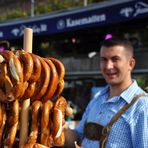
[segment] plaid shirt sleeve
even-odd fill
[[[132,137],[133,147],[138,148],[148,148],[148,108],[147,108],[144,106],[138,106],[139,108],[139,112],[137,116],[137,120],[136,118],[135,121],[134,120],[131,126],[131,133]]]

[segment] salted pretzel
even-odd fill
[[[51,115],[53,104],[53,102],[49,100],[50,101],[45,101],[47,102],[43,103],[42,111],[41,124],[41,134],[40,143],[46,146],[51,147],[52,145],[52,137],[51,130],[50,128],[52,123],[51,120]]]
[[[54,64],[56,68],[58,75],[59,80],[58,85],[55,92],[53,96],[53,98],[56,98],[60,96],[64,88],[64,83],[65,69],[63,63],[59,60],[52,57],[47,58],[50,59]]]
[[[0,80],[1,84],[0,82],[0,87],[1,89],[4,85],[4,77],[8,75],[7,65],[6,62],[2,61],[2,63],[0,63]]]
[[[33,71],[33,61],[32,57],[29,53],[24,51],[25,50],[17,50],[15,53],[15,54],[19,59],[22,65],[23,69],[23,80],[24,82],[29,80]]]
[[[37,83],[36,85],[36,89],[34,94],[31,98],[31,101],[40,100],[45,93],[48,87],[50,79],[50,69],[48,65],[42,58],[38,56],[39,59],[42,65],[41,74],[40,78],[39,79],[36,83]]]
[[[21,64],[17,57],[16,56],[12,51],[4,50],[5,51],[0,53],[3,57],[5,61],[9,66],[9,69],[12,77],[17,81],[18,81],[22,82],[23,80],[23,75],[22,71],[23,73],[22,69]]]
[[[59,79],[60,80],[64,78],[65,73],[65,69],[63,63],[59,60],[52,57],[47,58],[50,59],[55,65],[58,73]]]
[[[23,96],[19,99],[23,100],[27,99],[31,97],[32,97],[35,91],[36,87],[36,82],[29,83],[28,81],[28,85],[27,88],[23,88],[25,89],[24,92]]]
[[[3,133],[6,122],[7,116],[5,106],[2,102],[1,104],[0,107],[1,112],[0,110],[1,121],[2,119],[1,123],[0,130],[0,147],[4,146],[3,145],[3,139],[4,133]]]
[[[7,121],[7,126],[6,137],[4,141],[4,145],[7,146],[9,147],[7,148],[12,148],[12,147],[14,143],[17,131],[18,126],[19,110],[19,102],[17,98],[15,101],[13,101],[11,106],[10,107],[11,111],[9,117]]]
[[[13,94],[13,86],[12,82],[8,73],[7,64],[4,62],[3,61],[0,65],[0,83],[1,81],[0,86],[0,101],[4,102],[7,103],[5,102],[10,102],[14,100],[15,98]]]
[[[41,63],[38,57],[39,56],[37,56],[34,54],[30,53],[31,56],[33,60],[33,71],[30,77],[29,82],[31,83],[35,82],[40,78],[41,72],[41,67],[42,69]]]
[[[67,105],[67,102],[65,98],[61,96],[56,100],[53,110],[53,120],[52,133],[54,144],[54,145],[59,146],[65,145],[64,144],[65,142],[65,138],[62,128],[65,123],[65,113]]]
[[[40,120],[40,116],[42,104],[42,102],[37,100],[38,101],[34,101],[32,105],[32,116],[31,127],[31,131],[29,135],[28,144],[36,143],[37,141],[39,130]]]
[[[9,77],[7,76],[6,75],[3,79],[3,85],[0,89],[0,101],[4,103],[11,102],[15,100],[15,98],[13,92],[13,85]]]
[[[31,144],[27,144],[21,147],[22,148],[50,148],[48,147],[38,143],[29,143]]]
[[[11,102],[15,100],[16,99],[14,95],[14,85],[12,83],[10,79],[10,77],[6,76],[4,78],[4,88],[5,94],[7,98],[7,102]]]
[[[54,95],[56,88],[57,90],[58,80],[58,76],[57,71],[55,66],[52,62],[52,61],[45,58],[44,59],[46,63],[47,63],[51,70],[51,74],[50,78],[51,76],[50,81],[46,92],[42,98],[42,101],[45,102],[53,97],[53,93]]]
[[[56,98],[60,96],[64,88],[64,83],[65,85],[64,79],[61,79],[59,82],[55,92],[53,96],[53,98]]]
[[[23,97],[25,92],[28,87],[29,83],[26,81],[22,83],[22,89],[21,93],[18,98],[20,100],[22,100],[22,96]]]
[[[4,57],[5,61],[9,67],[9,72],[11,76],[11,80],[14,85],[13,89],[13,93],[16,98],[19,97],[20,93],[21,95],[22,87],[23,77],[23,73],[20,61],[19,60],[16,56],[12,51],[5,50],[5,51],[0,54]]]
[[[3,117],[2,104],[0,101],[0,128],[2,126],[3,118]]]

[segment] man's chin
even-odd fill
[[[114,80],[106,80],[106,81],[108,84],[113,86],[118,84],[118,82]]]

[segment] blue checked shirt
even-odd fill
[[[106,146],[108,148],[148,148],[148,97],[146,96],[142,96],[124,113],[121,116],[113,125],[108,136]],[[99,141],[94,141],[86,139],[88,138],[83,137],[83,131],[84,123],[87,122],[95,122],[100,124],[104,126],[108,124],[111,119],[119,110],[122,107],[127,103],[130,103],[133,98],[139,94],[144,93],[146,93],[136,84],[138,83],[134,80],[132,84],[126,90],[122,92],[120,96],[116,96],[111,99],[108,100],[109,91],[109,87],[107,86],[100,92],[98,92],[90,102],[87,107],[79,124],[76,128],[75,130],[83,140],[82,141],[82,147],[85,148],[99,148]]]

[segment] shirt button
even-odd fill
[[[100,115],[103,113],[100,111],[99,114]]]

